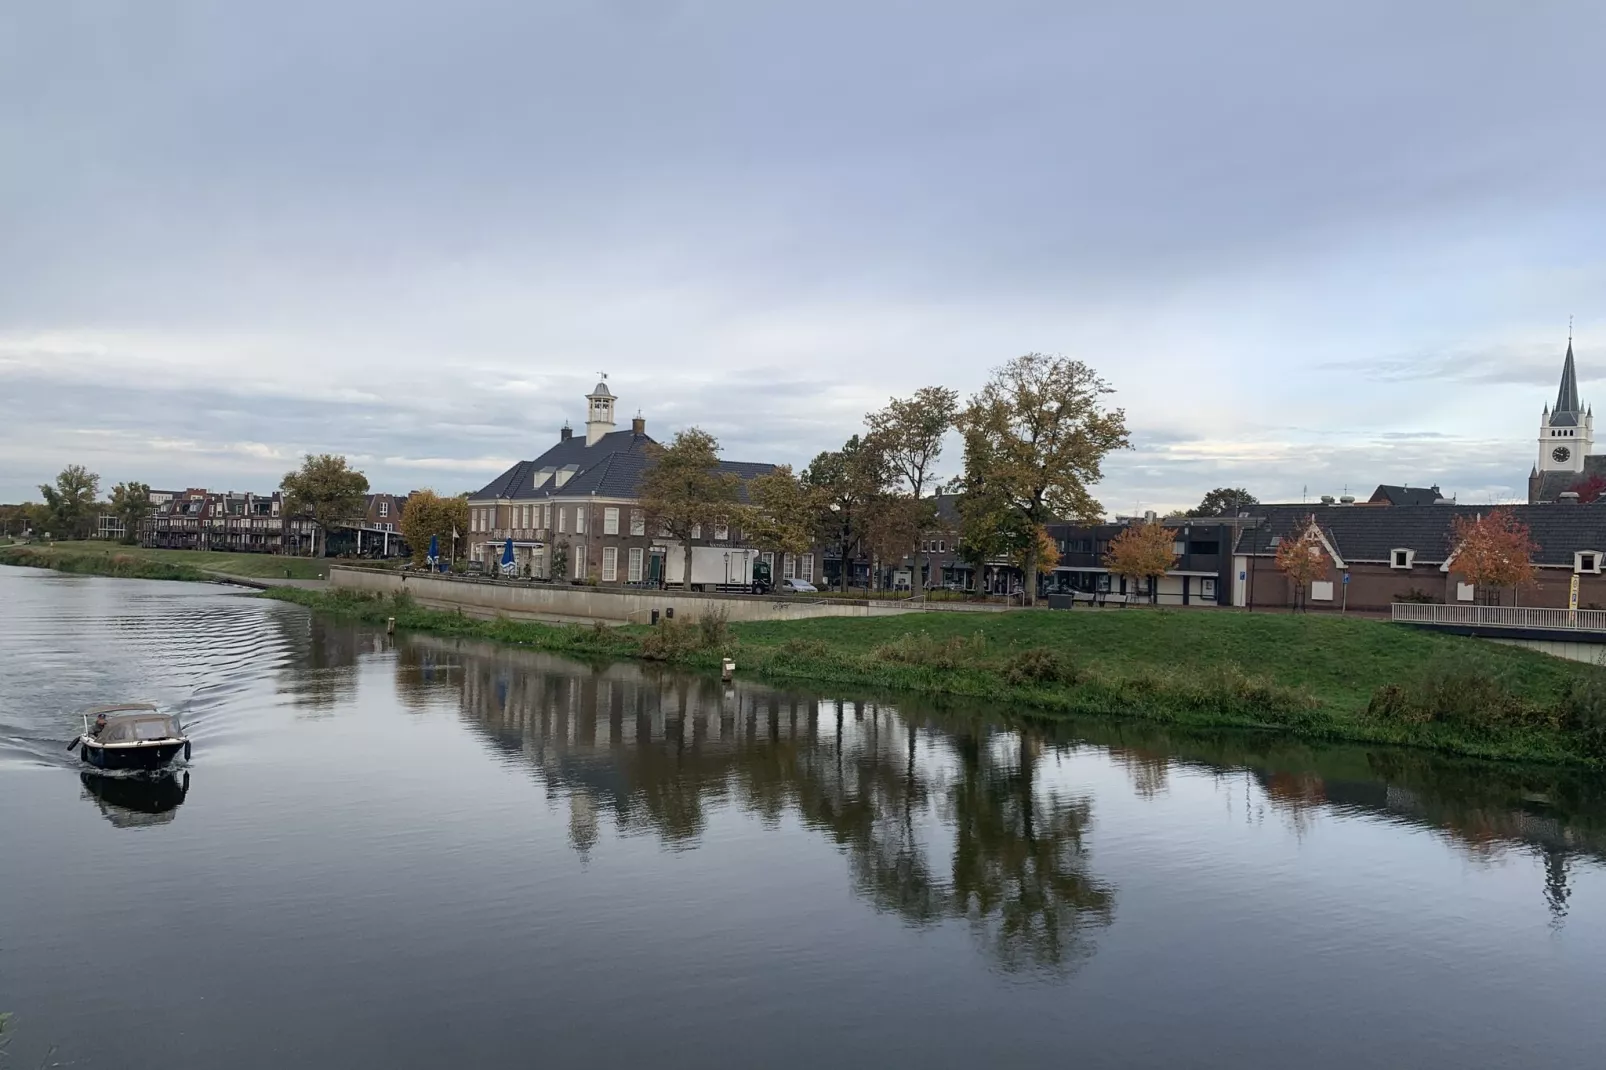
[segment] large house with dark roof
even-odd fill
[[[1388,611],[1394,601],[1478,604],[1490,600],[1496,592],[1480,591],[1456,570],[1453,519],[1490,512],[1491,506],[1442,505],[1381,509],[1342,505],[1265,507],[1257,511],[1257,522],[1240,530],[1234,550],[1232,605],[1273,608],[1293,605],[1295,593],[1275,562],[1276,549],[1284,539],[1299,537],[1313,526],[1330,561],[1328,574],[1311,583],[1302,601],[1311,609]],[[1537,550],[1532,555],[1537,582],[1515,593],[1523,606],[1568,608],[1573,577],[1579,580],[1579,608],[1606,607],[1606,503],[1501,506],[1528,527]],[[1512,591],[1501,596],[1510,604]]]
[[[645,419],[636,415],[629,430],[615,430],[616,397],[602,380],[588,396],[584,436],[576,435],[566,423],[556,444],[534,459],[517,463],[469,497],[468,556],[493,570],[499,565],[507,540],[513,540],[516,574],[535,578],[593,580],[605,585],[657,584],[666,573],[667,556],[680,550],[679,543],[650,530],[637,490],[642,474],[653,462],[654,440],[646,434]],[[693,545],[743,547],[742,533],[730,524],[700,532]],[[814,578],[815,556],[787,555],[775,565],[774,576]],[[773,464],[720,461],[720,469],[745,481],[773,470]]]

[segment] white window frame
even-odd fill
[[[587,510],[585,506],[581,505],[576,505],[574,512],[574,530],[576,534],[581,534],[585,533],[586,527],[586,516]]]
[[[630,520],[630,536],[644,536],[646,528],[646,520],[644,511],[639,509],[632,509]]]
[[[550,503],[544,503],[541,507],[541,521],[539,526],[543,529],[549,529],[551,526],[551,507]]]
[[[694,524],[691,529],[690,538],[695,541],[702,538],[702,528],[701,524]]]
[[[615,506],[604,507],[604,516],[603,535],[619,535],[619,508]]]
[[[1335,598],[1335,582],[1330,580],[1317,580],[1310,583],[1310,600],[1315,601],[1332,602]]]
[[[586,578],[587,560],[586,548],[584,543],[575,543],[571,548],[571,575],[573,579],[582,579]]]
[[[614,546],[605,546],[602,551],[601,578],[602,582],[613,583],[617,581],[617,560],[618,548]]]
[[[814,557],[812,553],[800,555],[797,578],[812,583],[814,578]]]
[[[378,517],[383,518],[388,517],[389,513],[389,503],[385,500],[378,501]]]
[[[729,539],[729,531],[728,524],[724,522],[716,522],[713,528],[713,537],[714,541],[723,541]]]
[[[1474,602],[1476,593],[1475,585],[1458,581],[1456,589],[1456,600],[1459,602]]]
[[[557,529],[559,533],[567,533],[567,509],[563,506],[559,504],[556,508],[557,518]]]
[[[1601,551],[1591,550],[1575,551],[1574,572],[1580,574],[1601,574],[1603,555]],[[1589,562],[1586,567],[1585,558],[1589,558]]]
[[[644,560],[644,552],[642,547],[631,547],[628,553],[627,576],[627,582],[638,583],[642,581]]]
[[[1390,567],[1394,569],[1409,570],[1414,567],[1415,550],[1408,548],[1395,548],[1390,550]],[[1401,554],[1405,556],[1402,564],[1401,560]]]

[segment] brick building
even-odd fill
[[[494,571],[499,565],[507,540],[512,539],[516,573],[542,579],[593,579],[604,585],[657,584],[665,574],[669,555],[682,553],[681,543],[650,530],[637,493],[640,478],[651,463],[652,438],[647,435],[644,417],[635,417],[629,430],[615,430],[616,398],[602,381],[586,397],[588,414],[583,438],[564,425],[557,443],[533,460],[518,462],[470,497],[466,555]],[[815,554],[776,556],[765,552],[776,577],[815,578]],[[694,532],[693,545],[746,548],[742,533],[733,525],[721,524]],[[772,464],[720,461],[720,470],[744,481],[773,470]]]

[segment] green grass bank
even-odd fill
[[[350,592],[278,589],[264,595],[372,624],[393,616],[401,627],[582,656],[640,658],[711,670],[729,655],[741,671],[773,679],[966,698],[1051,715],[1137,718],[1180,725],[1278,730],[1309,738],[1402,744],[1480,757],[1564,764],[1599,764],[1606,760],[1606,670],[1516,648],[1416,630],[1379,621],[1285,614],[1155,610],[954,614],[733,624],[718,620],[613,628],[480,619],[420,607],[405,596],[386,598]]]
[[[26,565],[55,569],[59,571],[159,579],[210,580],[207,571],[254,578],[326,579],[329,561],[277,555],[194,550],[176,550],[126,546],[103,541],[58,542],[48,545],[0,546],[0,564]]]

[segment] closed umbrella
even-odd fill
[[[426,560],[429,567],[432,571],[437,568],[439,557],[437,536],[432,534],[430,541]]]
[[[515,561],[512,538],[508,537],[505,542],[501,560],[501,572],[506,576],[513,576],[515,569]]]

